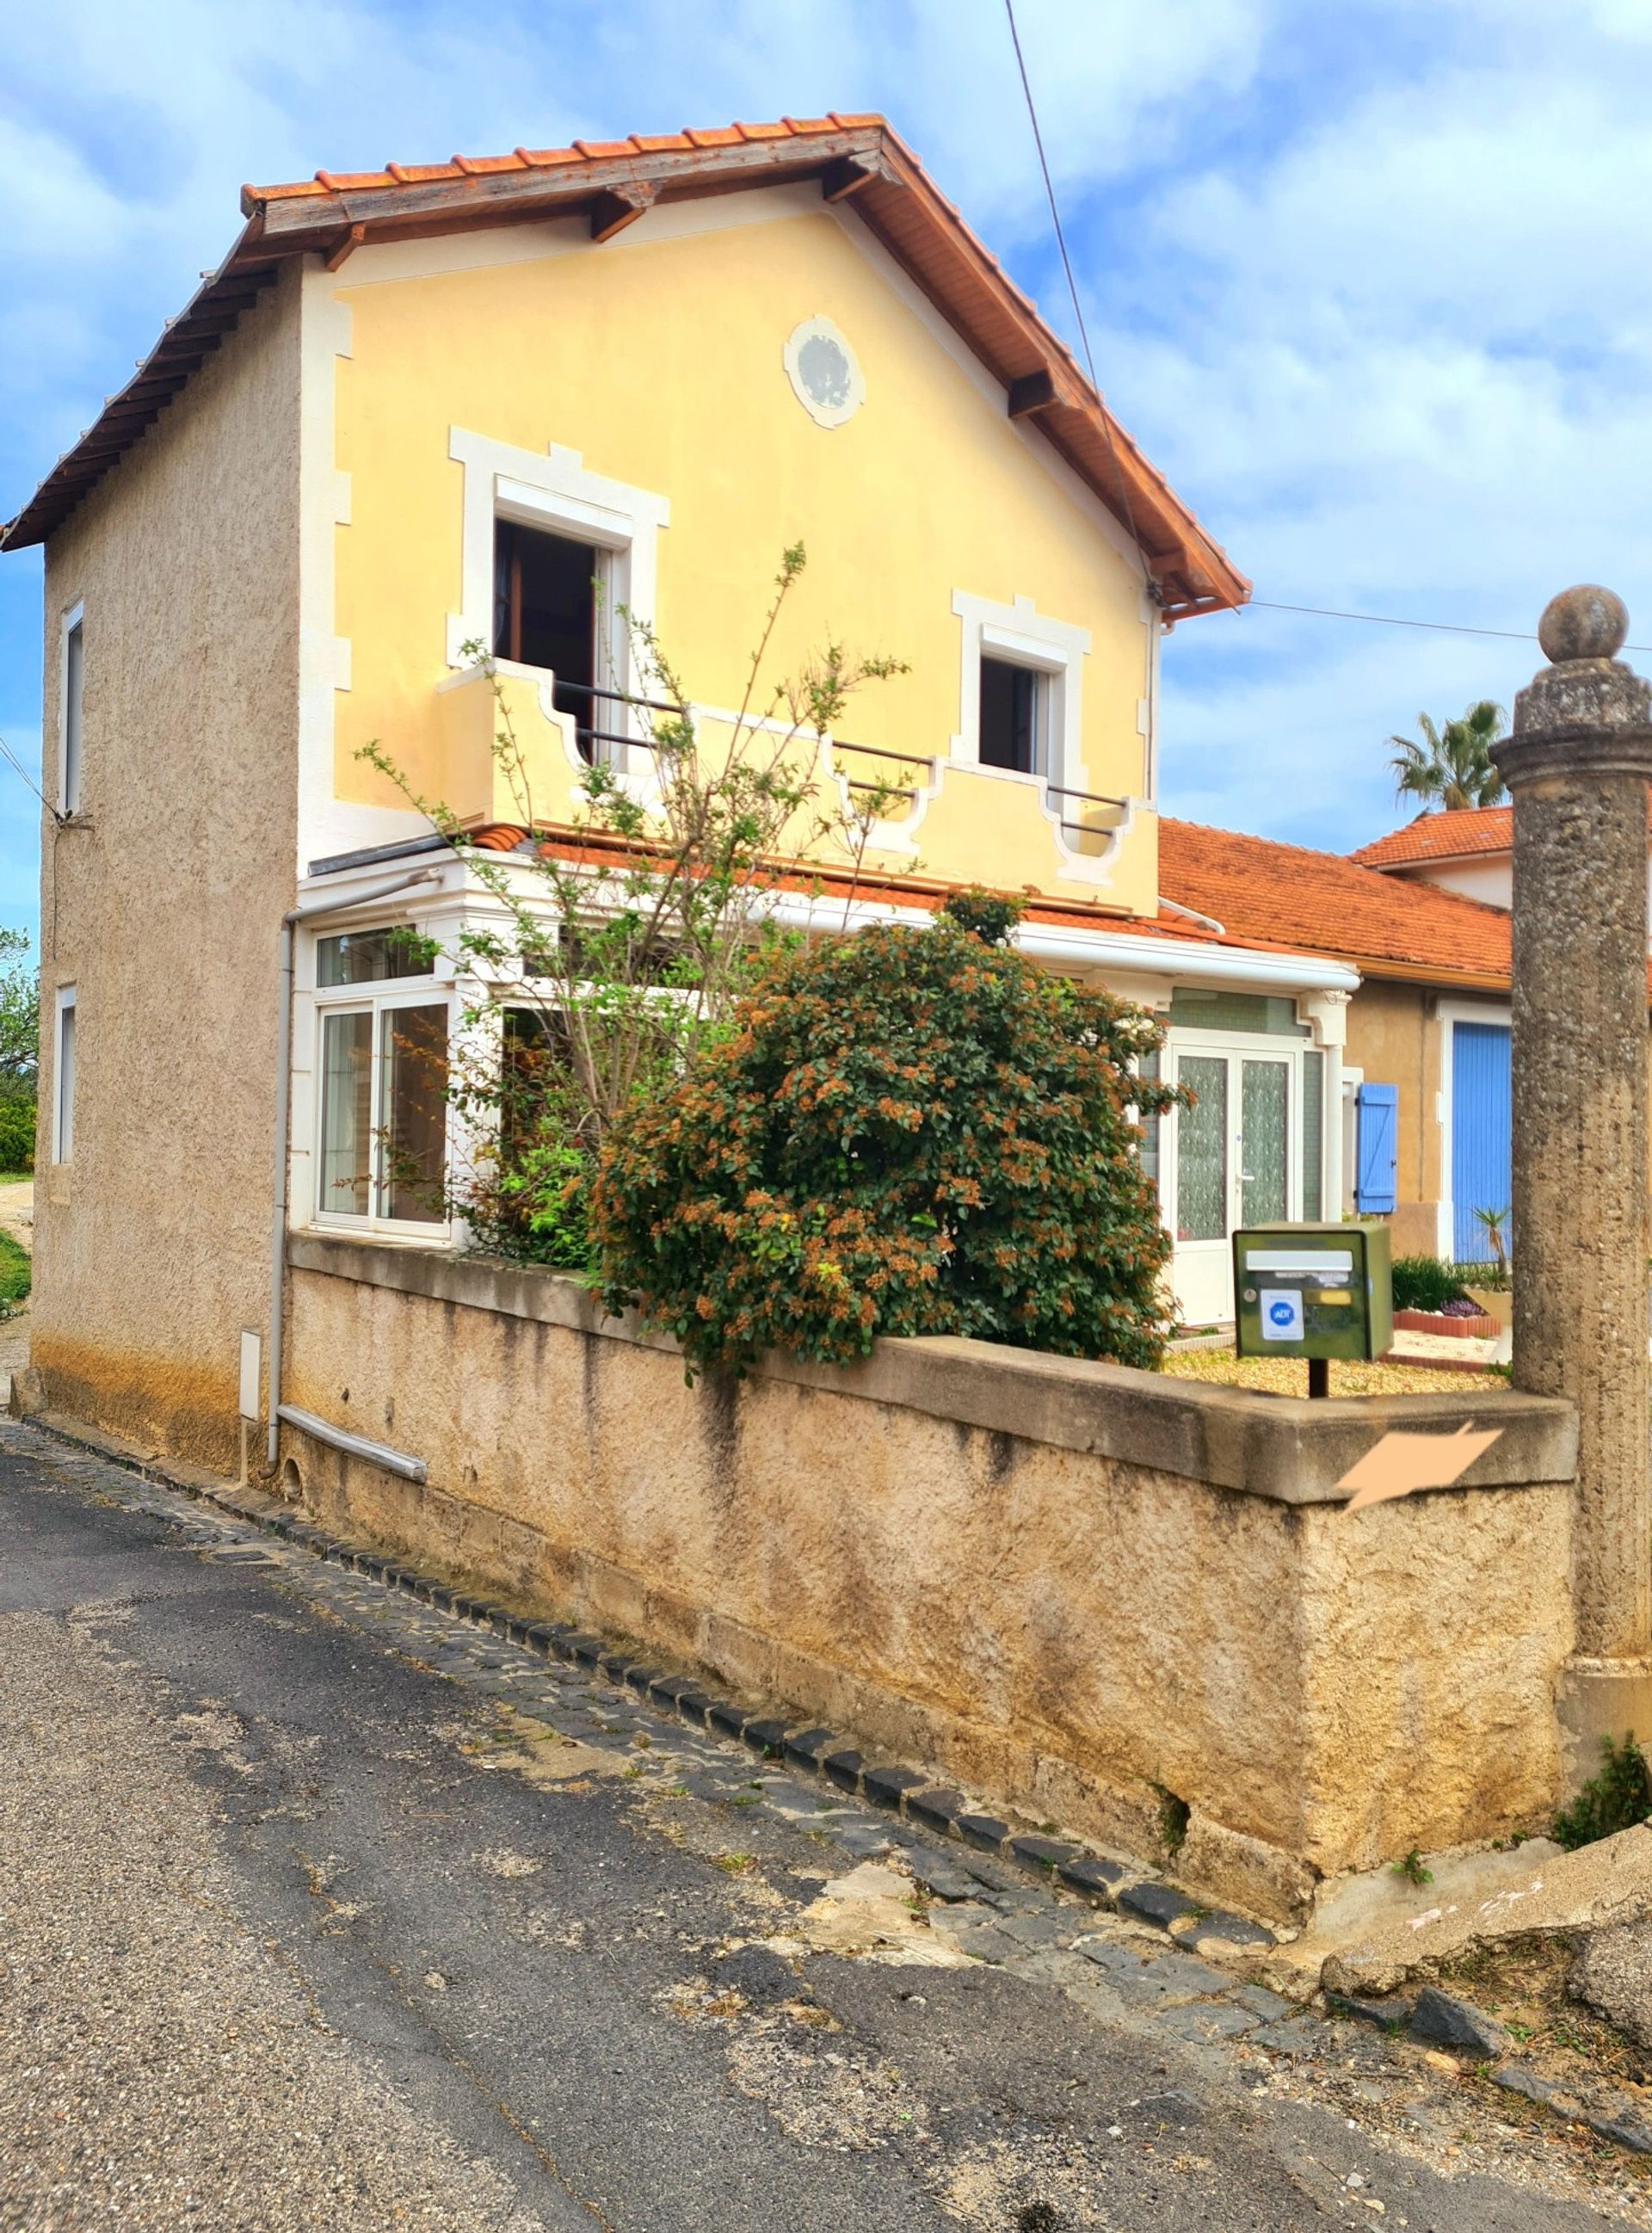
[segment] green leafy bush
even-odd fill
[[[1431,1255],[1419,1254],[1395,1259],[1392,1267],[1394,1309],[1439,1312],[1445,1304],[1464,1298],[1456,1267],[1447,1260]]]
[[[637,1104],[608,1137],[593,1193],[592,1218],[609,1307],[633,1304],[680,1339],[691,1365],[743,1368],[776,1346],[827,1362],[863,1355],[877,1334],[964,1334],[1150,1367],[1161,1356],[1166,1333],[1161,1279],[1169,1251],[1128,1107],[1162,1111],[1177,1096],[1131,1075],[1131,1062],[1159,1045],[1159,1026],[1105,993],[1073,986],[946,917],[924,931],[883,926],[771,960],[737,1010],[729,1038],[699,1052],[676,1088]]]
[[[1601,1774],[1587,1782],[1573,1804],[1558,1813],[1552,1826],[1552,1836],[1564,1848],[1572,1851],[1652,1818],[1652,1783],[1645,1754],[1630,1731],[1617,1746],[1610,1735],[1601,1737],[1603,1764]]]
[[[0,1315],[10,1316],[12,1305],[26,1299],[31,1289],[32,1265],[29,1251],[10,1234],[0,1230]]]
[[[0,1097],[0,1172],[22,1173],[33,1170],[36,1133],[36,1107],[32,1096],[27,1098]]]

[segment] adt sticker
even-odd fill
[[[1265,1293],[1261,1311],[1261,1328],[1264,1339],[1278,1342],[1296,1342],[1304,1338],[1303,1298],[1299,1292],[1282,1291]]]

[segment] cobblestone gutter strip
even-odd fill
[[[752,1708],[572,1624],[536,1619],[419,1572],[367,1546],[331,1535],[268,1491],[224,1481],[201,1468],[153,1455],[62,1414],[32,1414],[27,1423],[159,1485],[181,1491],[331,1562],[540,1655],[591,1671],[634,1693],[656,1709],[713,1737],[739,1741],[761,1758],[819,1778],[845,1796],[864,1800],[953,1841],[1063,1887],[1098,1907],[1161,1930],[1179,1943],[1213,1956],[1262,1954],[1279,1943],[1278,1934],[1249,1917],[1204,1906],[1138,1862],[1102,1854],[987,1813],[959,1790],[936,1786],[920,1771],[898,1762],[868,1761],[849,1738],[822,1726],[792,1725],[771,1709]]]

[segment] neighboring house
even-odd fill
[[[1436,1247],[1462,1260],[1484,1260],[1491,1253],[1485,1231],[1474,1216],[1475,1208],[1508,1206],[1512,1128],[1510,1018],[1506,1000],[1494,1010],[1446,1003],[1439,1010],[1431,1061],[1435,1074],[1440,1192]],[[1383,877],[1395,889],[1460,894],[1507,915],[1512,902],[1512,808],[1505,806],[1428,812],[1350,855],[1350,862]]]
[[[1025,950],[1164,1012],[1169,1067],[1200,1098],[1148,1144],[1176,1243],[1176,1289],[1191,1318],[1229,1314],[1228,1237],[1235,1221],[1336,1214],[1345,1195],[1343,1024],[1447,981],[1494,1004],[1507,958],[1484,956],[1481,984],[1428,970],[1455,925],[1486,913],[1440,894],[1403,966],[1331,907],[1291,915],[1279,864],[1322,857],[1262,848],[1252,904],[1187,864],[1192,834],[1157,817],[1158,648],[1166,625],[1242,602],[1249,586],[1111,418],[1067,353],[880,119],[833,117],[338,176],[244,193],[245,231],[138,371],[0,537],[0,547],[46,546],[47,817],[42,828],[43,1050],[34,1358],[52,1403],[218,1462],[234,1453],[244,1340],[279,1324],[281,1235],[292,1227],[425,1247],[463,1241],[398,1175],[446,1152],[428,1078],[478,986],[457,941],[492,904],[471,870],[357,754],[376,739],[420,787],[509,849],[516,811],[496,768],[489,648],[524,747],[540,830],[569,822],[583,768],[603,757],[646,806],[651,773],[645,719],[618,693],[636,679],[620,605],[660,630],[713,746],[726,733],[782,548],[801,537],[810,554],[782,656],[790,664],[825,635],[907,660],[910,672],[855,701],[851,735],[818,746],[817,780],[906,771],[851,891],[830,850],[819,864],[830,921],[925,916],[947,887],[979,881],[1029,895]],[[1372,1083],[1396,1083],[1410,1012],[1358,1059]],[[1352,883],[1403,912],[1404,892],[1341,863]],[[1434,1199],[1409,1169],[1400,1110],[1405,1204]],[[293,991],[278,972],[289,917]]]

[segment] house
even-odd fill
[[[1343,1195],[1343,1028],[1363,961],[1206,889],[1198,876],[1161,876],[1156,684],[1164,629],[1243,602],[1249,585],[1103,406],[1068,353],[880,118],[837,116],[421,165],[245,191],[240,237],[140,368],[0,535],[0,548],[45,545],[44,1012],[34,1362],[55,1404],[214,1462],[233,1455],[239,1413],[278,1402],[285,1236],[310,1229],[386,1245],[456,1243],[380,1143],[437,1164],[445,1139],[413,1090],[478,992],[458,942],[484,900],[471,870],[360,752],[377,739],[416,786],[478,830],[511,821],[494,755],[493,661],[533,777],[536,824],[555,831],[597,756],[647,804],[649,739],[621,607],[660,632],[712,749],[728,730],[779,552],[803,537],[810,567],[783,656],[795,660],[826,631],[910,665],[817,748],[816,778],[841,788],[870,765],[905,769],[903,797],[874,828],[850,912],[923,915],[946,887],[980,881],[1031,894],[1027,949],[1164,1010],[1177,1073],[1200,1090],[1199,1111],[1152,1145],[1178,1233],[1178,1279],[1190,1312],[1220,1315],[1226,1234],[1235,1219],[1332,1213]],[[1245,1157],[1227,1176],[1216,1143],[1243,1127]]]
[[[1473,1215],[1477,1208],[1506,1208],[1509,1199],[1511,1130],[1511,1025],[1504,965],[1500,1001],[1442,998],[1428,1020],[1418,1071],[1418,1120],[1412,1131],[1422,1145],[1422,1165],[1433,1170],[1435,1213],[1431,1249],[1460,1260],[1484,1260],[1490,1252],[1485,1232]],[[1428,812],[1350,855],[1350,863],[1382,876],[1395,891],[1458,894],[1507,915],[1512,902],[1512,807],[1507,805]],[[1426,1214],[1415,1223],[1419,1239],[1429,1230]],[[1432,1140],[1428,1125],[1429,1093],[1434,1107]]]

